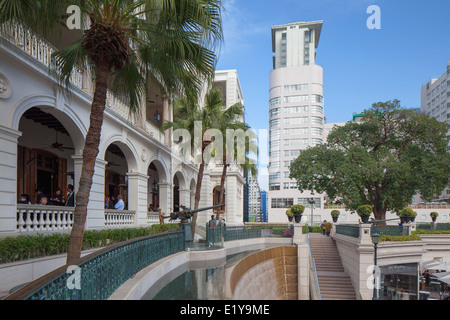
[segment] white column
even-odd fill
[[[104,228],[105,217],[104,216],[104,208],[105,186],[105,169],[107,162],[97,158],[95,166],[93,180],[90,193],[88,207],[88,211],[86,223],[86,229],[93,229]],[[83,159],[81,155],[73,155],[72,158],[74,162],[74,193],[76,194],[78,191],[80,178],[82,170],[82,165]]]
[[[159,203],[160,209],[161,209],[163,214],[168,214],[172,211],[168,208],[171,208],[171,202],[172,186],[170,183],[166,182],[160,182],[159,185],[159,199],[160,205]]]
[[[307,241],[307,236],[302,233],[302,229],[303,225],[295,222],[294,227],[294,237],[293,241],[297,248],[298,270],[298,300],[309,300],[310,298],[309,290],[310,286],[310,278],[309,280],[310,273],[310,269],[309,265],[310,261],[310,250]]]
[[[179,192],[180,206],[182,205],[186,207],[189,207],[190,205],[190,190],[188,189],[179,189]]]
[[[135,219],[134,221],[136,226],[141,226],[147,224],[147,219],[148,209],[147,205],[148,201],[147,199],[148,195],[148,176],[140,173],[127,173],[128,179],[128,209],[134,211],[135,211]]]
[[[18,139],[23,133],[3,126],[0,126],[0,206],[0,233],[15,232],[17,223],[16,219],[17,201],[17,161]]]

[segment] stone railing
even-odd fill
[[[135,225],[135,211],[122,210],[106,209],[105,210],[105,227],[108,228],[123,228],[134,227]]]
[[[157,212],[150,212],[150,210],[147,214],[147,224],[150,226],[155,224],[159,224],[160,223],[159,218],[159,213]]]
[[[21,233],[41,231],[53,231],[68,230],[72,228],[73,222],[74,207],[56,206],[31,205],[19,204],[17,206],[17,232]]]

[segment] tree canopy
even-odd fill
[[[297,180],[298,187],[301,191],[308,190],[327,194],[331,200],[339,199],[353,213],[360,205],[371,205],[376,219],[383,220],[387,211],[398,212],[409,205],[413,196],[418,194],[427,201],[437,197],[448,184],[449,178],[450,155],[447,153],[446,124],[429,117],[401,107],[398,100],[375,103],[372,107],[364,112],[360,122],[349,122],[343,126],[335,126],[328,136],[326,143],[304,150],[291,166],[290,177]]]

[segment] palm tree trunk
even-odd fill
[[[223,205],[224,204],[223,197],[224,199],[225,187],[225,182],[227,171],[228,166],[229,166],[226,162],[226,156],[224,156],[224,165],[221,178],[220,190],[219,199],[219,205]],[[225,210],[225,208],[221,207],[219,207],[217,215],[216,220],[220,221],[220,214],[221,210]]]
[[[96,160],[97,159],[104,113],[107,95],[107,87],[110,69],[106,63],[97,65],[97,71],[94,94],[90,116],[90,126],[86,136],[85,146],[83,152],[83,160],[81,174],[78,191],[75,199],[76,201],[74,213],[74,221],[68,249],[66,264],[71,265],[80,258],[83,240],[85,225],[87,217],[87,209]]]
[[[202,153],[202,161],[200,165],[197,177],[196,192],[195,194],[194,209],[195,210],[199,208],[199,205],[201,193],[201,188],[204,170],[205,166],[205,162],[203,158],[203,150]],[[194,238],[197,218],[198,213],[195,213],[192,218],[191,227],[191,237]]]

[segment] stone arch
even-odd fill
[[[57,98],[53,96],[41,95],[26,96],[18,102],[10,115],[9,121],[10,129],[19,130],[19,125],[22,118],[26,111],[32,108],[37,107],[46,112],[54,116],[65,128],[69,134],[73,142],[75,149],[75,154],[81,155],[84,147],[84,140],[87,133],[87,129],[83,122],[69,106],[64,106],[62,111],[57,104]]]
[[[99,155],[100,159],[105,160],[107,149],[113,144],[117,145],[125,156],[128,168],[128,172],[139,172],[138,155],[136,149],[132,143],[127,139],[123,142],[122,135],[118,134],[113,134],[104,141],[101,145]]]

